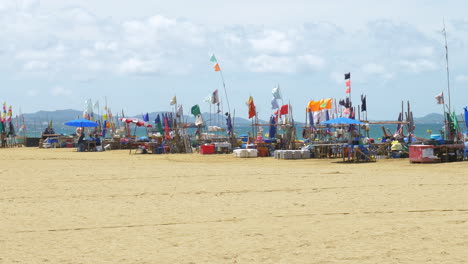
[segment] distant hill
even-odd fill
[[[418,124],[443,124],[444,122],[444,118],[443,114],[435,113],[430,113],[423,117],[414,118],[415,123]]]

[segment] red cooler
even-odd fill
[[[409,148],[409,158],[410,162],[415,163],[432,163],[436,161],[437,157],[434,156],[434,146],[430,145],[410,145]]]
[[[214,154],[215,150],[215,145],[213,144],[209,145],[200,145],[200,154]]]

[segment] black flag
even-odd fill
[[[345,80],[349,80],[350,78],[350,73],[346,73],[344,74]]]
[[[363,112],[367,110],[366,100],[366,96],[365,95],[361,95],[361,104],[362,102],[361,111]]]

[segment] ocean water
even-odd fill
[[[414,132],[417,137],[424,138],[430,138],[430,134],[441,134],[442,124],[417,124]],[[369,137],[376,139],[383,138],[382,125],[370,125]],[[253,131],[251,126],[240,126],[235,128],[235,133],[238,135],[246,134]],[[71,127],[58,127],[60,128],[55,128],[57,133],[68,135],[75,133],[75,128]],[[139,127],[136,128],[132,126],[132,134],[140,137],[146,135],[147,131],[145,128]],[[385,125],[385,128],[390,130],[392,135],[395,131],[398,125]],[[302,127],[297,126],[297,135],[298,139],[302,139]],[[28,136],[33,137],[39,137],[41,132],[28,132]],[[197,130],[193,128],[189,128],[188,131],[189,134],[194,135]],[[263,127],[263,134],[268,133],[268,127]],[[216,132],[216,134],[223,135],[227,134],[224,132]],[[466,130],[463,123],[462,131]],[[280,129],[278,133],[283,133]]]

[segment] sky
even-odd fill
[[[459,113],[468,103],[468,35],[467,2],[454,0],[373,1],[367,0],[343,1],[332,0],[248,1],[202,0],[198,1],[120,0],[1,0],[0,5],[0,100],[25,113],[31,113],[39,110],[84,109],[84,102],[89,98],[103,106],[106,98],[110,109],[132,115],[148,112],[170,110],[169,100],[175,95],[187,114],[192,105],[199,104],[202,112],[209,112],[209,105],[202,100],[218,88],[223,104],[223,111],[227,111],[226,93],[232,113],[237,117],[248,117],[246,101],[249,96],[253,97],[260,118],[267,120],[271,113],[272,88],[279,85],[285,103],[290,103],[296,120],[304,122],[307,101],[325,98],[345,99],[344,73],[351,72],[352,98],[355,105],[359,103],[361,93],[367,96],[368,119],[392,120],[397,118],[403,100],[410,100],[415,118],[443,110],[433,97],[443,91],[448,102],[444,36],[442,31],[445,20],[449,52],[451,103],[453,109]],[[215,72],[209,58],[214,53],[221,67],[226,87],[224,92],[220,72]]]

